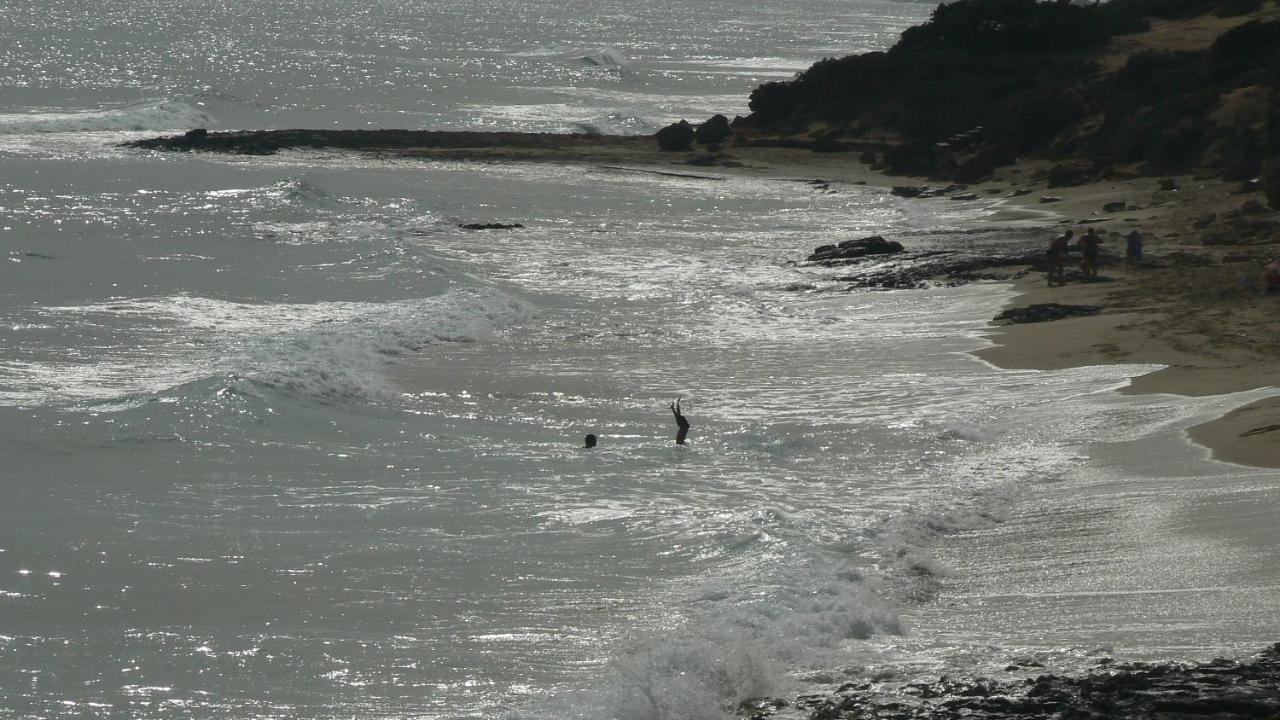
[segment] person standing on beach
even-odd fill
[[[690,425],[686,418],[682,415],[680,404],[682,398],[678,398],[677,401],[669,406],[675,418],[678,428],[675,440],[676,444],[684,446]]]
[[[1091,228],[1079,241],[1083,256],[1082,265],[1082,271],[1087,279],[1097,279],[1097,263],[1099,252],[1099,246],[1102,241],[1095,229]]]
[[[1056,275],[1058,284],[1065,284],[1065,266],[1069,250],[1069,244],[1074,234],[1073,230],[1067,230],[1064,234],[1052,240],[1047,253],[1048,259],[1048,284],[1052,287]]]
[[[1142,259],[1142,255],[1143,245],[1140,233],[1134,228],[1126,237],[1126,265],[1130,267],[1135,267],[1141,263]]]

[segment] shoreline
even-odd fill
[[[1044,227],[1043,245],[1025,248],[1030,255],[1041,253],[1052,236],[1066,229],[1096,228],[1104,236],[1098,281],[1086,282],[1076,271],[1063,286],[1046,287],[1044,271],[1034,269],[1012,281],[1016,294],[1006,310],[1046,303],[1101,306],[1099,315],[993,326],[988,339],[996,344],[973,354],[999,368],[1048,370],[1102,364],[1157,364],[1166,368],[1133,378],[1122,393],[1164,393],[1194,397],[1273,387],[1280,393],[1280,318],[1280,297],[1261,295],[1261,265],[1280,252],[1280,213],[1266,211],[1260,189],[1242,191],[1239,183],[1190,177],[1156,178],[1133,174],[1066,187],[1051,187],[1049,162],[1021,159],[984,182],[926,191],[925,196],[986,204],[995,210],[981,225]],[[437,161],[554,163],[716,180],[713,174],[742,175],[786,181],[830,182],[917,191],[922,178],[891,176],[865,163],[853,152],[818,152],[811,148],[748,139],[708,151],[661,151],[653,137],[412,131],[332,131],[282,130],[181,135],[130,142],[128,146],[154,150],[207,151],[243,155],[314,150],[362,152],[385,158]],[[1213,459],[1246,466],[1280,468],[1280,397],[1254,402],[1187,431],[1188,439],[1211,450]],[[1137,268],[1124,268],[1122,234],[1138,228],[1145,240],[1145,261]]]
[[[1280,213],[1239,213],[1253,197],[1222,181],[1173,178],[1179,190],[1160,190],[1161,180],[1148,177],[1054,189],[1061,201],[1050,205],[1061,216],[1060,227],[1079,229],[1079,219],[1096,220],[1107,203],[1124,203],[1133,210],[1095,225],[1105,236],[1098,281],[1069,280],[1065,285],[1048,287],[1045,273],[1033,272],[1013,283],[1016,294],[1005,309],[1020,309],[1043,303],[1101,306],[1100,314],[1042,322],[994,325],[988,338],[996,345],[973,354],[999,368],[1047,370],[1106,364],[1163,364],[1162,369],[1132,377],[1122,394],[1169,394],[1195,398],[1273,387],[1277,396],[1248,403],[1214,420],[1186,429],[1188,440],[1209,450],[1214,460],[1255,468],[1280,468],[1280,298],[1262,294],[1261,265],[1280,251],[1273,242],[1239,245],[1214,245],[1203,242],[1219,222],[1251,218],[1280,225]],[[1144,263],[1134,268],[1124,268],[1122,233],[1137,227],[1146,240]]]

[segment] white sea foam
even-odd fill
[[[212,117],[205,111],[179,100],[166,100],[88,111],[62,112],[52,111],[0,114],[0,134],[57,133],[104,131],[118,131],[175,130],[206,126],[212,123]]]
[[[329,399],[382,400],[394,394],[383,369],[396,356],[420,351],[437,343],[482,341],[498,329],[528,316],[533,310],[528,303],[496,290],[473,287],[426,298],[383,303],[335,302],[299,304],[234,302],[190,295],[129,299],[105,303],[45,308],[46,315],[71,328],[81,325],[131,327],[133,332],[171,339],[164,351],[153,349],[141,354],[124,347],[76,362],[56,360],[9,363],[0,368],[0,378],[9,389],[0,398],[5,404],[44,403],[111,400],[142,393],[154,393],[201,378],[227,374],[244,376],[283,390]]]
[[[580,57],[580,59],[586,63],[593,66],[610,69],[621,69],[627,66],[627,61],[624,55],[617,49],[608,47],[604,47]]]

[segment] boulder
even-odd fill
[[[1012,145],[1005,143],[982,149],[958,164],[953,175],[954,180],[961,182],[976,182],[990,178],[998,167],[1014,163],[1017,158],[1017,153]]]
[[[655,135],[660,149],[664,151],[678,152],[690,150],[695,139],[695,130],[685,119],[662,128]]]
[[[1238,211],[1242,215],[1252,215],[1265,213],[1266,209],[1259,200],[1249,199],[1242,204]]]
[[[1041,303],[1022,308],[1013,308],[1002,312],[995,317],[993,321],[1017,324],[1052,321],[1065,318],[1098,315],[1103,307],[1094,305],[1073,305],[1053,303]]]
[[[525,227],[519,223],[506,224],[504,223],[466,223],[464,224],[459,224],[459,228],[470,230],[492,230],[497,229],[501,230],[514,229],[519,229]]]
[[[1086,163],[1057,164],[1049,170],[1047,174],[1048,186],[1052,188],[1076,186],[1087,183],[1094,178],[1093,165]]]
[[[888,241],[879,235],[852,240],[843,241],[837,246],[846,253],[857,252],[864,255],[869,254],[888,254],[902,252],[904,248],[901,243],[894,241]]]
[[[825,245],[817,248],[806,260],[810,262],[837,263],[855,260],[867,256],[893,254],[903,252],[904,248],[901,243],[894,241],[889,241],[880,236],[871,236],[854,240],[843,241],[837,245]]]
[[[933,142],[921,141],[913,141],[900,144],[889,149],[885,154],[885,163],[892,174],[914,176],[928,176],[932,174],[938,161],[938,151]]]

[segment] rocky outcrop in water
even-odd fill
[[[846,289],[917,289],[940,285],[957,285],[982,280],[1009,280],[1026,274],[1024,268],[1041,260],[1044,256],[1039,253],[1018,254],[982,253],[945,250],[909,251],[898,241],[888,241],[878,235],[819,247],[804,261],[809,264],[840,269],[845,273],[831,279],[846,285]],[[1016,268],[1021,269],[1001,272],[1003,268]]]
[[[492,150],[508,152],[531,151],[589,151],[652,147],[652,136],[606,136],[582,133],[575,134],[463,131],[385,130],[334,130],[300,129],[212,132],[201,128],[180,135],[150,138],[123,143],[125,147],[157,150],[214,152],[253,155],[272,154],[284,149],[299,148],[371,151],[447,151]]]
[[[518,223],[466,223],[458,225],[461,229],[474,230],[497,230],[520,229],[526,227],[522,224]]]
[[[838,244],[819,246],[805,261],[828,265],[836,265],[871,255],[883,255],[903,252],[904,248],[901,243],[894,241],[889,241],[880,236],[872,236],[858,239],[843,241]]]
[[[1053,321],[1073,317],[1091,316],[1099,314],[1103,308],[1096,305],[1076,305],[1053,303],[1039,303],[1020,308],[1012,308],[1001,312],[993,320],[998,323],[1017,324]]]

